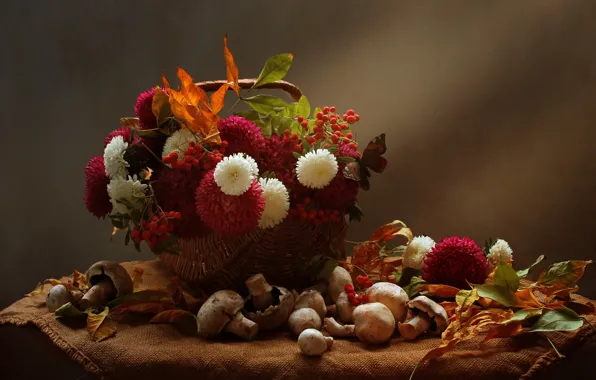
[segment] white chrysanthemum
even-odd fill
[[[251,172],[254,177],[257,177],[259,173],[259,169],[257,164],[255,160],[250,156],[245,154],[244,156],[246,160],[247,160],[251,167]]]
[[[145,193],[148,186],[140,182],[136,175],[127,179],[121,178],[115,178],[111,180],[107,187],[109,197],[112,204],[114,213],[127,214],[132,210],[140,210],[143,206],[142,198],[145,198]]]
[[[431,251],[435,245],[435,241],[431,238],[427,236],[418,236],[413,239],[407,247],[403,255],[403,266],[421,270],[423,267],[424,263],[427,253]]]
[[[224,194],[236,196],[240,195],[247,191],[251,185],[255,177],[254,172],[258,172],[258,168],[251,157],[252,162],[245,158],[243,154],[239,153],[226,157],[215,166],[214,177],[215,181]]]
[[[488,264],[491,271],[495,268],[500,264],[506,263],[512,260],[512,254],[513,252],[508,242],[502,239],[498,239],[490,249],[487,255]]]
[[[124,141],[123,136],[116,136],[106,145],[104,152],[104,162],[106,174],[111,178],[126,178],[127,174],[127,168],[130,165],[124,160],[124,155],[128,147],[128,143]]]
[[[265,201],[265,207],[258,225],[264,229],[273,227],[282,222],[288,213],[289,207],[289,194],[287,189],[282,182],[275,178],[262,178],[259,181],[263,191],[263,197]]]
[[[168,156],[173,152],[177,152],[179,159],[184,159],[184,154],[188,148],[191,141],[196,141],[196,138],[192,131],[187,128],[182,128],[175,132],[169,137],[165,141],[162,153],[162,158]]]
[[[297,164],[296,171],[298,179],[301,184],[310,188],[320,189],[329,184],[335,176],[338,170],[338,164],[336,158],[326,149],[318,149],[299,158]]]

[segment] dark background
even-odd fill
[[[363,118],[356,131],[361,144],[383,131],[387,132],[390,165],[383,176],[374,176],[371,191],[360,195],[365,221],[351,226],[349,239],[364,240],[376,226],[400,218],[415,230],[438,239],[452,235],[468,235],[481,243],[487,238],[504,237],[514,247],[515,267],[526,267],[541,253],[550,261],[596,258],[596,162],[595,158],[596,118],[596,3],[586,1],[308,1],[3,1],[0,12],[1,60],[0,73],[1,138],[0,221],[0,308],[33,289],[38,280],[84,269],[99,259],[131,260],[152,257],[123,245],[120,236],[110,244],[110,224],[88,215],[83,204],[84,166],[91,157],[102,153],[103,136],[118,126],[120,116],[131,116],[136,94],[159,83],[162,69],[172,78],[179,64],[198,80],[225,78],[221,39],[226,32],[242,77],[256,76],[267,58],[282,51],[295,53],[295,62],[287,79],[299,85],[314,105],[334,105],[341,109],[354,108]],[[583,294],[596,298],[596,268],[590,267],[581,285]]]

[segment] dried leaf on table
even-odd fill
[[[73,272],[72,276],[73,280],[72,285],[76,288],[82,291],[86,291],[89,287],[88,281],[86,275],[76,270],[73,270]]]
[[[133,280],[133,292],[139,292],[142,284],[143,284],[143,279],[144,269],[139,267],[135,267],[137,268],[134,268],[131,274],[131,276]]]
[[[150,323],[173,323],[181,319],[190,317],[193,318],[196,316],[194,314],[188,311],[179,309],[169,310],[163,311],[154,316],[150,321]]]
[[[549,286],[562,284],[568,287],[577,282],[583,276],[586,266],[592,263],[592,261],[585,261],[571,260],[553,264],[540,274],[539,278],[535,284],[536,285]]]
[[[460,291],[460,289],[450,286],[446,285],[434,284],[425,284],[418,287],[418,291],[426,291],[435,296],[445,298],[454,298]]]
[[[148,314],[157,314],[163,311],[168,310],[174,309],[175,307],[174,303],[170,300],[160,300],[156,301],[133,301],[127,302],[120,304],[112,309],[112,315],[119,316],[125,313]]]
[[[546,256],[542,255],[537,258],[537,259],[529,268],[517,271],[517,274],[520,279],[523,278],[525,278],[533,268],[545,259],[545,257]]]
[[[77,317],[82,316],[87,314],[87,312],[80,311],[79,309],[75,307],[72,303],[69,302],[67,303],[56,310],[55,311],[55,315],[57,318],[70,317]]]
[[[579,314],[584,315],[594,314],[596,311],[596,309],[593,302],[588,300],[584,303],[585,302],[574,301],[570,301],[564,302],[564,306],[574,311]]]
[[[109,312],[109,308],[106,307],[101,313],[97,314],[89,312],[87,318],[87,331],[94,341],[98,342],[108,338],[115,334],[117,329],[117,325],[115,321],[111,320],[108,316]]]
[[[108,306],[113,308],[124,303],[137,302],[152,301],[169,300],[170,293],[166,290],[162,289],[146,289],[128,295],[122,296],[113,300],[109,302]]]
[[[73,290],[73,284],[69,282],[64,282],[56,279],[50,278],[52,279],[47,279],[42,282],[38,283],[35,289],[32,291],[24,295],[25,297],[29,297],[41,294],[43,291],[45,284],[49,284],[53,286],[59,285],[59,284],[63,285],[69,290]]]
[[[488,341],[495,338],[501,338],[512,337],[518,335],[523,331],[523,327],[521,321],[516,321],[518,322],[514,322],[502,325],[498,325],[490,328],[483,342],[487,342]]]
[[[445,310],[448,316],[449,317],[450,317],[455,314],[456,307],[458,306],[456,302],[452,301],[443,301],[445,302],[441,302],[440,304]]]
[[[575,331],[583,325],[583,320],[579,315],[569,308],[561,307],[563,308],[554,309],[547,312],[539,318],[529,331],[532,332],[559,331]]]
[[[30,297],[41,294],[43,291],[45,283],[43,282],[39,282],[41,283],[38,283],[34,290],[24,295],[26,297]]]
[[[533,309],[534,308],[541,308],[546,306],[536,298],[534,293],[531,288],[526,288],[515,293],[515,298],[517,302],[516,305],[518,307]]]

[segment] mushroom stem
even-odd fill
[[[258,331],[258,325],[252,321],[244,317],[239,311],[234,318],[226,325],[223,331],[231,333],[237,336],[246,340],[250,340],[254,338]]]
[[[259,273],[250,277],[250,278],[245,281],[245,283],[251,296],[253,305],[256,310],[264,310],[274,303],[274,299],[271,292],[272,288],[267,282],[263,275],[264,274]]]
[[[401,335],[404,339],[409,340],[413,340],[431,327],[432,320],[424,313],[420,313],[405,323],[399,323],[398,327]]]
[[[330,349],[333,345],[334,339],[331,337],[326,337],[328,336],[324,337],[327,347],[327,349]]]
[[[334,304],[332,305],[327,306],[327,316],[332,317],[338,316],[337,315],[337,306]]]
[[[355,336],[354,325],[342,325],[338,323],[335,319],[331,317],[332,318],[324,318],[324,328],[331,336],[336,337],[351,337]]]
[[[113,298],[117,293],[115,288],[110,278],[105,278],[100,280],[97,284],[90,288],[80,301],[80,310],[85,310],[91,307],[105,306],[109,300]]]

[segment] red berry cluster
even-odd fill
[[[293,215],[301,219],[306,220],[311,220],[315,224],[320,224],[330,222],[339,222],[341,217],[339,210],[333,210],[328,208],[324,209],[318,208],[316,204],[308,197],[303,200],[303,203],[298,203],[295,208],[294,208],[289,211],[290,215]]]
[[[213,151],[209,152],[201,145],[194,142],[190,142],[188,147],[184,153],[184,158],[179,157],[178,152],[174,151],[163,158],[163,162],[172,166],[172,168],[178,168],[190,170],[193,167],[200,167],[205,170],[209,170],[216,166],[223,158],[223,155],[228,145],[227,141],[222,141],[222,142],[219,148],[215,148]]]
[[[362,287],[364,287],[369,288],[373,286],[373,282],[370,280],[368,276],[364,276],[360,275],[356,277],[356,283]]]
[[[325,106],[322,110],[316,114],[316,121],[313,131],[316,135],[307,137],[307,141],[312,144],[318,140],[326,140],[329,133],[332,144],[337,144],[341,142],[352,144],[353,148],[356,149],[356,144],[351,141],[353,137],[352,132],[341,132],[349,129],[348,124],[353,124],[360,120],[360,116],[350,109],[342,116],[336,113],[335,114],[336,108]]]
[[[165,241],[170,233],[174,230],[174,219],[178,220],[182,218],[181,213],[179,212],[169,211],[171,212],[160,212],[159,214],[155,215],[149,220],[142,220],[140,226],[136,226],[132,231],[130,236],[136,243],[140,243],[142,241],[146,241],[151,248],[155,247],[159,243]]]
[[[346,284],[344,289],[346,292],[349,300],[353,306],[359,306],[360,304],[367,303],[369,302],[369,298],[368,294],[365,293],[361,295],[358,295],[353,285],[351,284]]]

